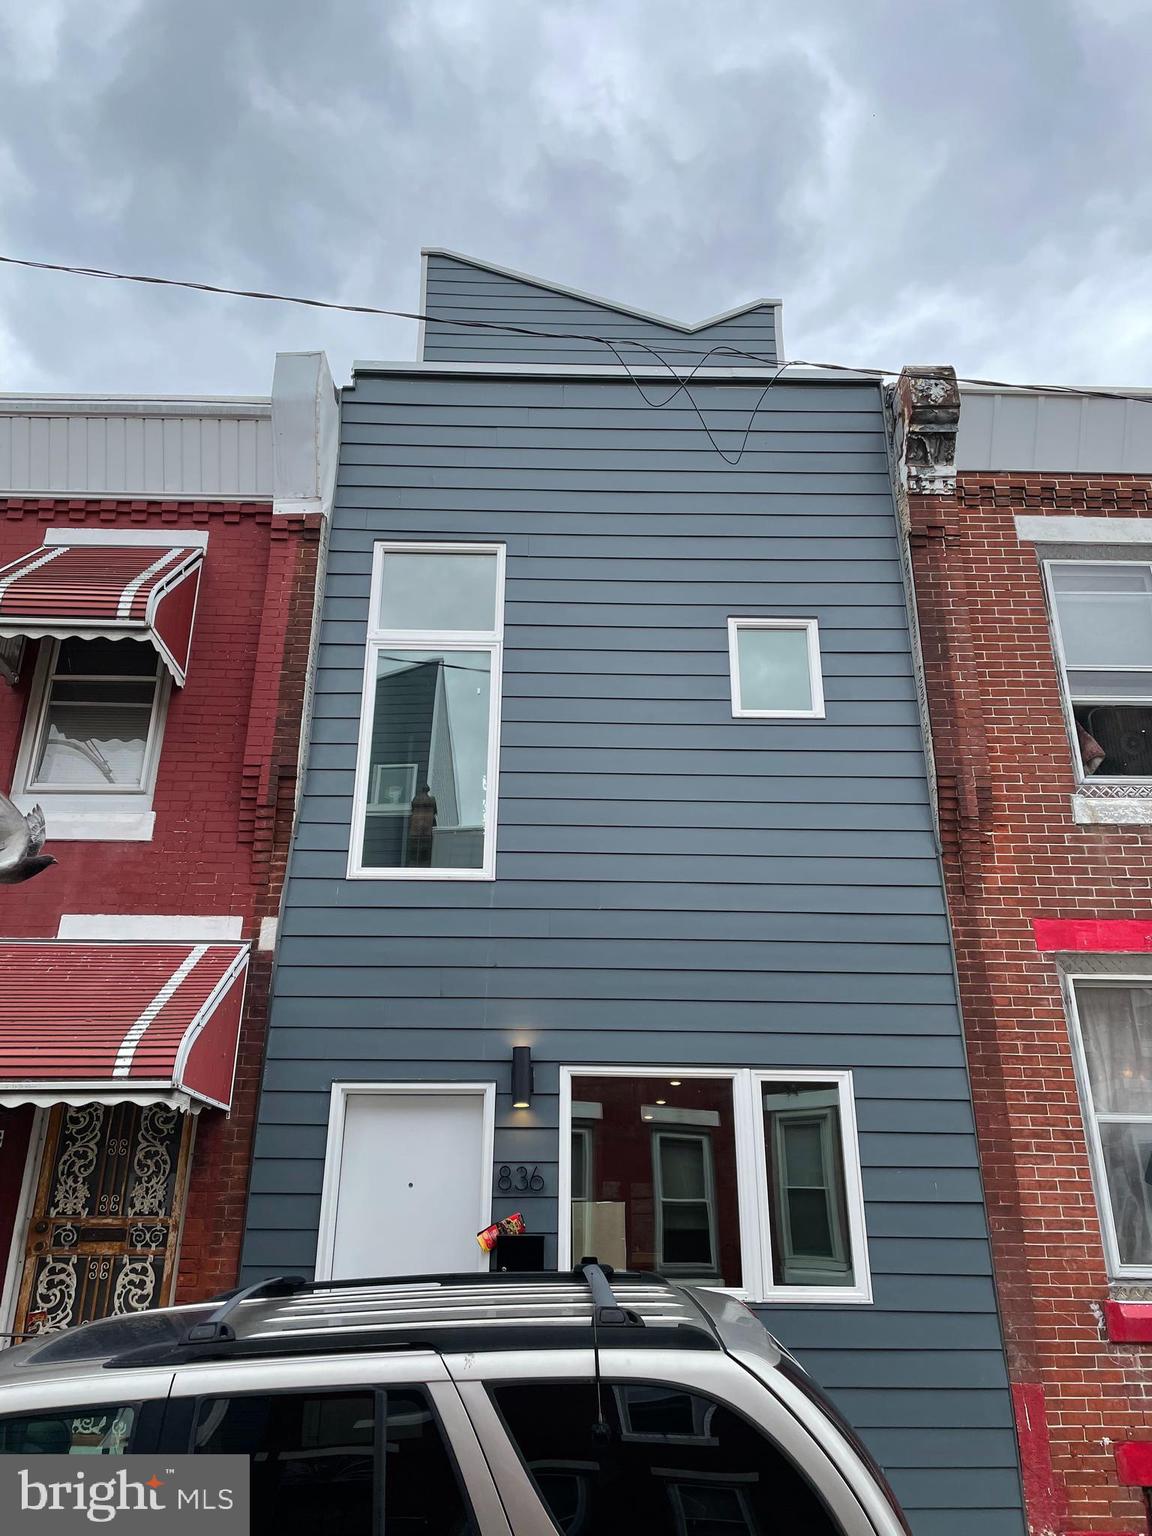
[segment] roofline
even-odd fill
[[[427,257],[442,256],[531,285],[544,291],[562,294],[612,311],[659,324],[688,335],[757,309],[782,307],[782,300],[760,298],[738,306],[691,325],[654,313],[628,306],[610,299],[473,257],[445,247],[421,247],[421,293],[427,295]],[[422,304],[421,313],[426,311]]]
[[[1145,399],[1152,403],[1152,386],[1106,385],[1082,386],[1067,385],[1050,387],[1022,385],[967,383],[960,379],[959,386],[962,395],[968,394],[981,395],[996,394],[1034,398],[1097,398],[1105,400],[1115,400],[1116,396],[1137,397],[1137,404]]]
[[[523,364],[466,363],[357,359],[352,362],[353,384],[357,374],[401,374],[494,377],[548,377],[578,379],[640,379],[668,384],[674,380],[760,382],[779,377],[784,382],[865,383],[879,387],[883,380],[876,374],[789,364],[785,373],[780,365],[742,368],[705,367],[694,369],[686,365],[680,371],[652,366]]]
[[[100,394],[86,395],[64,394],[0,393],[0,414],[58,414],[185,416],[259,418],[271,416],[272,403],[270,397],[205,396],[201,397]]]

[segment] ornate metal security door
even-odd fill
[[[194,1119],[165,1104],[142,1106],[126,1104],[61,1106],[52,1111],[29,1232],[16,1327],[17,1332],[41,1333],[110,1315],[139,1311],[167,1303],[172,1286]]]

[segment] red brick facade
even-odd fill
[[[278,913],[294,810],[300,734],[323,524],[321,516],[275,515],[269,503],[0,499],[0,565],[41,544],[46,528],[63,525],[118,530],[191,528],[207,532],[208,539],[186,686],[171,692],[153,802],[156,819],[153,839],[139,842],[53,841],[50,817],[48,849],[60,862],[33,881],[6,889],[0,904],[0,928],[8,936],[53,938],[64,913],[238,916],[253,946],[231,1114],[205,1110],[198,1119],[180,1253],[176,1300],[200,1299],[236,1283],[251,1146],[262,1059],[272,952],[257,948],[261,919]],[[26,713],[34,658],[31,653],[15,688],[0,683],[0,753],[6,754],[5,788],[10,782]]]
[[[913,494],[908,497],[909,535],[937,772],[944,868],[952,919],[994,1254],[1032,1533],[1116,1533],[1148,1530],[1144,1495],[1118,1474],[1117,1444],[1152,1439],[1151,1344],[1110,1342],[1103,1310],[1110,1292],[1067,1022],[1054,955],[1037,947],[1036,920],[1132,920],[1152,928],[1152,825],[1076,825],[1070,804],[1076,782],[1036,545],[1018,539],[1014,514],[1152,517],[1152,479],[965,473],[952,494]]]

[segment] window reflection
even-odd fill
[[[370,868],[482,868],[484,860],[492,658],[488,651],[380,652],[377,663],[362,863]]]
[[[773,1225],[773,1279],[779,1285],[850,1285],[854,1282],[845,1200],[838,1092],[834,1084],[786,1083],[772,1082],[763,1084],[764,1129]]]
[[[574,1257],[593,1255],[617,1267],[653,1271],[683,1280],[734,1286],[741,1284],[741,1255],[731,1080],[686,1078],[676,1083],[650,1077],[574,1077],[571,1121],[573,1126],[572,1247]]]

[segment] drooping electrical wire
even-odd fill
[[[544,339],[575,340],[601,345],[610,351],[648,407],[665,409],[683,392],[715,452],[732,467],[742,460],[758,414],[769,392],[788,368],[804,368],[878,378],[895,377],[901,370],[792,359],[786,361],[727,345],[715,346],[700,357],[699,349],[664,345],[659,348],[637,341],[622,342],[600,335],[523,326],[508,323],[457,318],[449,320],[423,313],[258,290],[248,290],[210,283],[35,260],[0,254],[1,264],[103,280],[143,284],[341,312],[413,320],[428,324],[495,331]],[[712,357],[725,356],[751,361],[776,370],[762,388],[751,411],[736,454],[729,454],[719,442],[688,385]],[[1023,384],[984,378],[958,377],[958,383],[987,388],[1021,390],[1055,395],[1110,399],[1152,405],[1152,395],[1137,395],[1112,390],[1049,384]],[[621,352],[621,346],[647,353],[671,374],[672,392],[663,400],[652,399]],[[667,358],[684,354],[697,359],[687,373],[678,373]]]

